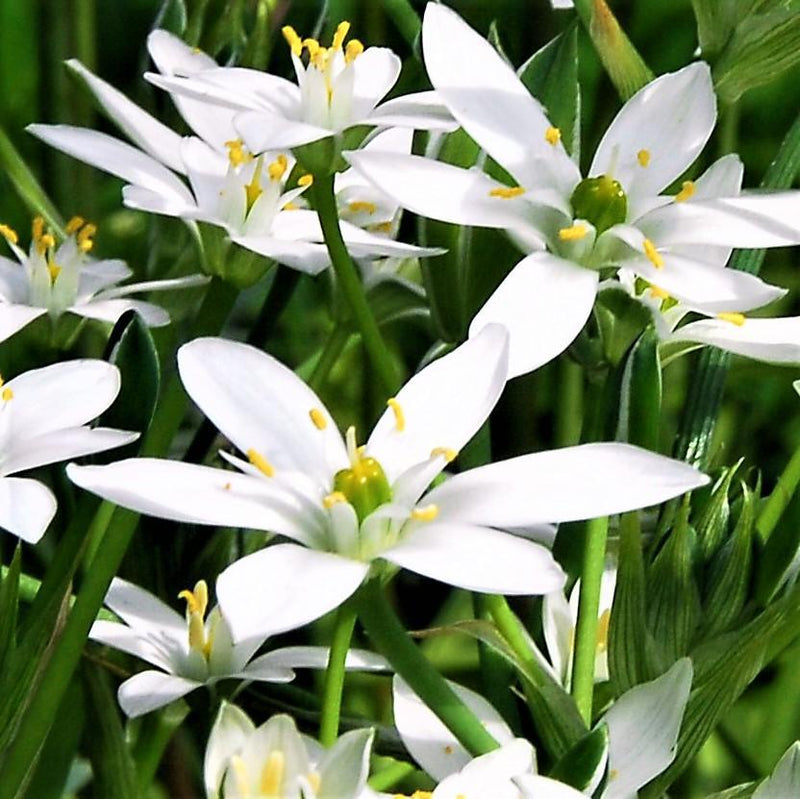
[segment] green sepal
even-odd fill
[[[599,292],[595,306],[594,315],[601,334],[603,353],[608,362],[615,365],[619,364],[637,339],[652,321],[651,311],[642,303],[631,296],[622,288],[606,288]]]
[[[210,224],[200,223],[196,226],[199,232],[203,255],[202,269],[205,274],[218,277],[239,289],[248,288],[260,280],[274,262],[270,259],[232,243],[224,229]]]
[[[732,480],[741,465],[741,460],[732,467],[725,469],[712,488],[706,504],[697,512],[694,525],[698,540],[700,555],[704,563],[710,561],[720,546],[727,532],[730,516],[729,492]]]
[[[606,781],[608,766],[608,729],[606,724],[600,723],[580,740],[559,760],[548,774],[548,777],[570,785],[580,792],[592,795]]]
[[[416,283],[396,275],[379,276],[365,283],[366,294],[376,322],[381,326],[400,321],[415,321],[426,327],[430,327],[430,316],[424,290]]]

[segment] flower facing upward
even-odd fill
[[[90,428],[85,424],[109,407],[119,392],[120,376],[117,367],[98,360],[75,360],[28,371],[5,383],[0,377],[0,527],[30,543],[36,543],[43,535],[56,512],[56,500],[50,489],[38,481],[11,475],[49,464],[102,451],[129,443],[138,437],[138,433],[102,428]]]
[[[505,385],[507,373],[507,333],[501,326],[490,325],[477,336],[421,371],[393,398],[362,447],[352,427],[343,438],[319,398],[286,367],[252,347],[219,339],[199,339],[182,347],[177,360],[186,390],[214,423],[248,459],[223,455],[240,473],[152,459],[134,459],[102,467],[69,467],[74,482],[115,502],[146,513],[171,519],[273,531],[296,542],[269,546],[230,565],[217,582],[220,604],[237,640],[257,635],[269,618],[277,596],[285,591],[284,600],[319,615],[341,604],[380,564],[403,568],[470,590],[509,594],[543,594],[561,586],[565,577],[548,550],[538,544],[496,529],[594,517],[653,504],[707,482],[705,476],[683,464],[622,444],[595,444],[523,456],[462,472],[428,491],[429,486],[487,418]]]
[[[19,238],[15,230],[0,223],[0,232],[17,258],[18,264],[0,255],[0,342],[9,337],[35,319],[46,314],[55,321],[63,314],[69,312],[83,317],[115,322],[126,310],[134,309],[150,327],[168,324],[169,316],[162,308],[149,302],[127,299],[126,295],[141,292],[185,287],[204,282],[204,277],[192,277],[117,286],[119,282],[132,275],[130,269],[120,260],[96,260],[90,257],[96,226],[86,222],[80,217],[73,217],[65,228],[66,238],[58,245],[55,236],[48,231],[41,216],[33,220],[30,248],[28,254],[18,246]]]

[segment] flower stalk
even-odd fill
[[[321,719],[319,737],[320,743],[326,747],[332,747],[338,737],[344,681],[346,670],[345,665],[357,617],[355,610],[350,603],[346,603],[337,610],[333,639],[331,643],[323,691]]]

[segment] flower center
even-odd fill
[[[571,196],[570,201],[574,217],[588,221],[595,227],[598,235],[613,226],[624,222],[627,216],[627,197],[620,183],[607,175],[603,175],[599,177],[583,179],[576,187]]]
[[[360,522],[378,507],[391,501],[392,493],[388,480],[382,467],[375,458],[363,456],[363,447],[356,446],[355,428],[351,426],[347,431],[346,438],[347,449],[351,464],[349,468],[341,469],[335,474],[333,484],[334,491],[332,496],[341,495],[352,505]]]
[[[199,580],[193,590],[184,590],[179,593],[178,597],[185,600],[187,604],[186,611],[186,617],[188,632],[188,640],[190,649],[203,655],[204,659],[208,661],[213,646],[214,634],[214,625],[210,628],[207,636],[205,626],[205,616],[208,605],[208,589],[205,580]]]

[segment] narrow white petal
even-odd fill
[[[167,311],[155,304],[140,300],[126,299],[106,299],[101,298],[71,307],[70,311],[82,317],[108,322],[114,324],[126,311],[131,310],[137,312],[146,325],[150,327],[157,327],[169,324],[170,318]]]
[[[511,595],[536,595],[545,594],[563,587],[565,575],[548,550],[536,543],[487,527],[482,527],[450,520],[442,515],[442,520],[419,524],[412,531],[405,534],[399,544],[381,553],[382,557],[399,566],[449,584],[473,591]]]
[[[300,668],[323,669],[327,667],[330,651],[329,647],[311,646],[291,646],[269,652],[251,661],[244,670],[244,674],[256,679],[270,679],[268,677],[252,675],[261,675]],[[370,671],[387,671],[391,669],[386,659],[375,653],[360,649],[350,649],[347,654],[345,665],[346,669]]]
[[[324,752],[319,763],[320,788],[319,799],[337,799],[341,797],[360,797],[365,786],[369,770],[370,750],[375,733],[375,729],[360,729],[347,732],[339,737],[330,750]]]
[[[0,303],[0,342],[4,341],[26,326],[35,319],[47,313],[47,309],[18,304]]]
[[[188,634],[185,622],[180,633],[181,639],[177,638],[179,634],[165,628],[148,635],[138,632],[124,624],[99,619],[93,623],[89,636],[92,640],[102,644],[133,655],[152,664],[169,673],[175,673],[184,655],[184,651],[188,644]]]
[[[289,369],[272,357],[253,347],[219,338],[201,338],[182,346],[178,354],[179,371],[187,392],[219,430],[245,454],[252,448],[268,459],[276,470],[297,471],[312,477],[319,486],[327,489],[334,473],[349,463],[341,436],[333,419],[318,396]]]
[[[753,799],[780,799],[800,795],[800,742],[795,742],[782,757],[770,777],[758,787],[752,795]]]
[[[526,774],[516,778],[514,782],[522,792],[523,799],[533,799],[537,797],[542,797],[548,799],[582,799],[586,795],[566,784],[543,776]]]
[[[255,728],[247,715],[236,706],[223,701],[209,736],[204,763],[204,782],[208,799],[217,799],[223,776],[231,756],[241,751]]]
[[[128,296],[133,293],[156,291],[166,291],[183,288],[195,287],[205,285],[211,280],[208,276],[196,274],[177,278],[139,282],[107,289],[96,295],[96,299],[104,300]]]
[[[324,244],[297,240],[289,240],[272,236],[248,235],[232,235],[231,240],[240,246],[274,260],[284,265],[305,273],[315,275],[325,270],[330,264],[330,258]]]
[[[398,126],[427,130],[449,132],[455,130],[459,126],[447,107],[436,92],[424,91],[400,96],[389,100],[379,105],[369,116],[367,120],[370,124]]]
[[[573,642],[575,627],[575,620],[563,592],[559,590],[549,593],[544,597],[542,605],[542,628],[550,660],[561,684],[568,688],[569,682],[569,667],[571,660]]]
[[[252,152],[258,153],[270,150],[289,149],[334,135],[334,131],[320,126],[278,116],[271,111],[243,111],[236,115],[234,122],[238,133]]]
[[[139,673],[122,683],[118,691],[118,701],[123,711],[130,719],[143,715],[166,705],[184,696],[202,685],[200,682],[152,670],[148,670]]]
[[[604,799],[627,799],[668,767],[674,758],[677,739],[692,681],[693,670],[690,659],[684,658],[675,663],[665,674],[653,681],[637,686],[624,694],[614,703],[604,718],[609,733],[609,782],[603,795]]]
[[[122,190],[122,196],[124,205],[129,208],[146,212],[187,219],[203,218],[193,198],[188,194],[183,198],[172,195],[167,196],[143,187],[134,185],[125,185]]]
[[[28,281],[24,269],[19,262],[0,256],[0,306],[7,307],[3,305],[3,301],[10,305],[19,304],[24,305],[28,292]],[[349,170],[349,174],[353,174],[353,170]]]
[[[577,266],[572,262],[544,252],[537,252],[529,255],[515,266],[474,318],[470,328],[471,336],[492,322],[504,325],[509,330],[509,378],[529,372],[548,362],[565,350],[582,329],[590,314],[594,303],[599,277],[597,272]]]
[[[184,617],[150,592],[128,581],[115,577],[112,582],[103,602],[133,629],[141,633],[155,633],[167,631],[177,638],[185,638],[187,630]]]
[[[545,136],[550,124],[540,104],[533,98],[512,69],[500,56],[491,44],[473,30],[453,11],[443,5],[429,3],[424,16],[422,38],[425,63],[432,84],[453,115],[470,135],[521,184],[528,188],[545,185],[556,189],[567,196],[580,179],[579,170],[567,155],[561,143],[550,145]]]
[[[699,155],[711,134],[716,120],[716,103],[709,66],[703,62],[696,62],[676,72],[660,76],[637,92],[621,109],[607,130],[599,145],[589,172],[590,176],[609,174],[619,181],[630,197],[656,195],[685,171]],[[646,167],[641,165],[638,155],[643,150],[650,154]]]
[[[0,528],[9,532],[29,543],[34,544],[42,537],[55,514],[57,506],[56,499],[50,490],[41,483],[31,479],[0,476]]]
[[[132,276],[132,271],[125,262],[119,259],[105,259],[98,261],[91,261],[84,264],[81,270],[78,293],[78,297],[89,297]]]
[[[391,49],[383,47],[369,47],[350,64],[353,75],[351,118],[353,122],[367,117],[373,110],[377,104],[389,91],[394,85],[400,73],[401,60]]]
[[[281,544],[269,547],[237,561],[222,572],[217,581],[217,592],[221,608],[230,625],[235,640],[240,641],[255,637],[259,638],[299,627],[337,607],[357,589],[368,572],[369,565],[330,553],[317,551],[290,544]]]
[[[377,235],[345,221],[341,221],[340,226],[345,243],[350,254],[355,258],[396,257],[403,258],[436,256],[443,254],[446,250],[433,247],[422,247],[401,242],[383,236]]]
[[[518,526],[546,522],[583,520],[648,507],[684,493],[707,483],[708,477],[688,465],[627,444],[615,443],[594,443],[525,455],[476,468],[457,475],[428,493],[426,501],[438,505],[441,518],[497,527]]]
[[[480,333],[446,355],[430,364],[408,381],[395,398],[396,407],[402,415],[402,424],[395,410],[389,406],[378,421],[367,443],[367,453],[379,460],[391,482],[405,470],[418,463],[428,460],[435,448],[444,448],[458,452],[472,437],[489,415],[505,385],[507,370],[508,335],[500,325],[489,325]]]

